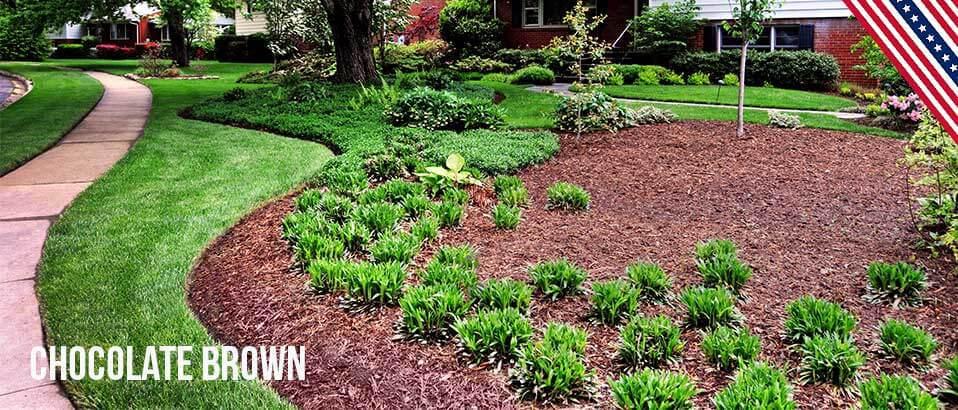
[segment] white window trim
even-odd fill
[[[794,46],[796,47],[788,46],[778,47],[776,43],[776,33],[777,25],[772,25],[767,27],[771,28],[770,29],[770,44],[769,49],[770,51],[785,50],[796,50],[800,48],[800,46]],[[718,32],[716,36],[717,48],[717,52],[723,51],[723,47],[722,40],[724,33],[724,29],[722,26],[718,26]],[[797,25],[792,24],[787,24],[779,26],[786,26],[793,27]],[[754,46],[750,44],[750,47]]]
[[[521,16],[522,22],[521,27],[526,28],[564,28],[568,26],[564,24],[559,24],[545,25],[543,21],[544,17],[544,3],[549,0],[538,0],[538,22],[535,24],[527,24],[526,14],[528,10],[536,10],[532,7],[526,7],[524,0],[512,0],[515,1],[522,1],[522,11]],[[586,7],[594,11],[597,7],[597,1],[593,1],[591,5],[586,4]],[[640,0],[634,0],[637,2]]]
[[[166,25],[160,28],[160,41],[163,42],[168,42],[170,38],[169,33],[169,27],[170,26]]]
[[[121,24],[115,23],[111,23],[110,36],[110,40],[129,40],[128,26],[129,25],[125,23]],[[119,27],[123,27],[123,35],[124,36],[120,37],[118,32]]]

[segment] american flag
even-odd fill
[[[846,4],[867,30],[932,112],[954,139],[958,142],[958,5],[955,0],[844,0]]]

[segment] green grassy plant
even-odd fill
[[[469,360],[475,363],[490,362],[512,362],[517,358],[522,348],[532,337],[533,329],[528,320],[516,309],[495,310],[479,311],[476,316],[463,319],[456,322],[453,327],[459,339],[460,351],[469,357]]]
[[[517,207],[510,206],[502,204],[499,204],[494,207],[491,214],[494,224],[498,229],[513,230],[517,228],[520,222],[521,216],[521,210]]]
[[[641,295],[641,291],[635,288],[629,283],[623,280],[615,280],[604,282],[595,282],[592,286],[592,317],[601,323],[609,325],[616,325],[636,312]]]
[[[859,384],[859,392],[861,396],[861,410],[870,410],[903,409],[922,410],[936,410],[940,408],[938,401],[930,394],[924,391],[919,383],[908,376],[897,376],[881,375],[880,377],[867,380]]]
[[[850,313],[837,304],[806,295],[788,304],[786,308],[787,316],[784,324],[786,340],[792,343],[801,343],[808,337],[833,334],[843,338],[850,338],[853,330],[857,324],[857,319]]]
[[[577,266],[565,259],[558,259],[551,261],[541,262],[529,268],[529,274],[536,288],[547,297],[553,300],[566,296],[581,292],[581,285],[587,276],[587,272],[582,268]]]
[[[702,329],[712,329],[724,325],[737,325],[742,319],[735,306],[735,299],[731,292],[723,288],[698,288],[688,288],[679,296],[686,310],[686,326]]]
[[[586,332],[564,324],[548,323],[542,339],[526,346],[519,355],[515,369],[511,372],[518,396],[523,399],[547,403],[567,403],[590,399],[594,393],[594,372],[587,368],[583,359],[586,343]]]
[[[761,350],[761,343],[759,338],[750,334],[747,328],[732,328],[724,326],[720,326],[702,338],[702,349],[707,359],[723,370],[731,370],[738,367],[743,363],[747,364],[756,359]]]
[[[482,310],[514,308],[521,312],[527,312],[531,302],[531,298],[534,288],[526,283],[507,278],[505,279],[491,279],[484,282],[472,290],[471,297],[476,308]]]
[[[715,410],[743,410],[758,409],[793,410],[797,407],[793,399],[793,389],[783,371],[779,369],[762,362],[756,362],[743,367],[729,386],[718,393],[714,399]]]
[[[672,281],[671,277],[660,267],[656,264],[644,262],[637,262],[629,265],[626,269],[626,275],[634,287],[640,290],[642,299],[657,302],[663,302],[668,299]]]
[[[471,269],[455,264],[445,264],[434,259],[427,265],[425,270],[419,273],[419,277],[423,284],[430,285],[453,285],[463,289],[469,289],[475,286],[478,280],[475,270]]]
[[[610,379],[609,384],[616,406],[621,409],[636,410],[655,410],[659,409],[682,410],[690,410],[694,408],[693,399],[699,392],[692,379],[684,374],[646,368],[639,372],[622,376],[618,379]]]
[[[681,330],[667,317],[659,315],[651,318],[640,316],[635,316],[621,329],[619,347],[619,360],[629,369],[636,369],[646,367],[660,367],[672,362],[676,361],[684,348],[684,342],[680,340]]]
[[[924,272],[916,266],[903,262],[892,264],[877,262],[870,264],[867,271],[868,277],[868,282],[866,299],[874,303],[882,302],[889,303],[894,307],[905,306],[919,306],[922,302],[921,294],[927,287],[926,276]]]
[[[857,372],[866,362],[865,356],[859,352],[852,342],[846,338],[831,334],[813,336],[805,339],[801,347],[802,358],[800,364],[800,380],[805,384],[829,383],[845,390],[854,383],[857,377]]]
[[[879,329],[879,337],[880,345],[885,354],[906,365],[923,365],[928,363],[937,346],[937,342],[930,334],[919,328],[898,320],[892,319],[883,323]]]
[[[357,207],[354,214],[354,219],[367,227],[374,236],[379,236],[394,231],[397,227],[398,222],[403,218],[404,214],[403,208],[395,204],[383,203],[372,203]]]
[[[399,301],[399,305],[402,312],[401,333],[407,337],[420,340],[445,340],[450,337],[452,324],[466,315],[470,308],[470,304],[465,299],[460,289],[454,286],[439,285],[413,287],[407,290]]]
[[[439,227],[439,223],[438,219],[432,216],[426,216],[422,217],[410,227],[410,233],[423,242],[434,240],[438,237]]]
[[[370,247],[370,253],[376,262],[384,263],[387,262],[397,262],[403,265],[407,264],[420,252],[421,241],[414,235],[402,232],[394,232],[382,236],[374,243]]]
[[[375,264],[364,262],[349,270],[346,276],[347,294],[342,303],[344,308],[354,311],[360,311],[374,309],[382,306],[395,305],[401,296],[406,274],[401,264],[394,262]]]
[[[571,211],[583,211],[588,209],[591,197],[588,192],[581,187],[567,182],[556,182],[547,189],[547,209],[559,209]]]
[[[353,266],[351,262],[340,260],[313,260],[307,266],[306,270],[309,276],[308,286],[316,292],[330,292],[346,289],[346,277]]]
[[[529,201],[527,188],[522,187],[518,187],[514,188],[510,188],[503,191],[498,194],[498,198],[501,204],[514,207],[523,207],[527,205]]]

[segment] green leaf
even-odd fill
[[[446,167],[454,173],[461,171],[465,164],[465,160],[460,154],[456,153],[451,153],[448,157],[446,161]]]

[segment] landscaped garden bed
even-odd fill
[[[751,334],[761,339],[760,359],[786,370],[800,408],[844,408],[853,401],[826,384],[800,384],[800,352],[783,339],[786,305],[806,294],[839,304],[858,320],[850,335],[867,360],[858,375],[865,379],[880,373],[910,374],[930,390],[946,375],[938,360],[958,352],[958,301],[947,291],[958,286],[952,263],[916,250],[907,194],[897,162],[901,155],[901,142],[846,133],[749,127],[750,140],[728,140],[733,125],[707,121],[630,128],[615,134],[601,133],[562,137],[562,148],[554,159],[518,172],[531,198],[516,230],[497,229],[489,215],[494,205],[492,187],[470,188],[471,200],[461,227],[441,230],[438,240],[427,241],[407,269],[407,286],[422,282],[421,272],[441,246],[472,245],[478,252],[478,281],[505,277],[531,284],[530,266],[563,257],[588,272],[582,290],[611,279],[626,279],[626,266],[641,261],[657,262],[672,279],[667,304],[643,301],[636,312],[645,317],[663,314],[677,326],[684,322],[687,310],[678,297],[685,290],[704,283],[695,265],[696,245],[713,238],[728,238],[738,245],[738,256],[753,270],[735,304]],[[306,382],[272,382],[272,386],[297,405],[307,408],[479,407],[484,408],[523,407],[532,404],[515,398],[505,366],[476,366],[458,351],[454,340],[425,344],[402,337],[397,324],[404,318],[399,307],[387,307],[364,313],[349,312],[340,305],[342,292],[318,294],[304,286],[308,279],[284,235],[284,217],[297,207],[290,195],[255,210],[210,246],[193,271],[189,292],[190,305],[221,342],[242,345],[306,344],[308,377]],[[555,294],[555,300],[536,290],[527,315],[537,334],[551,322],[562,322],[588,332],[583,363],[596,373],[598,395],[581,405],[607,408],[612,402],[607,382],[626,373],[618,350],[619,328],[596,321],[589,291]],[[870,263],[908,261],[925,271],[929,284],[921,306],[897,308],[865,300]],[[734,374],[705,359],[702,331],[686,327],[681,332],[682,350],[658,367],[689,374],[700,392],[693,401],[706,408]],[[891,317],[929,331],[938,345],[927,367],[907,367],[883,355],[877,327]],[[588,191],[587,209],[577,212],[557,208],[556,198],[547,203],[546,192],[557,180],[576,184]],[[568,204],[582,203],[571,193]]]

